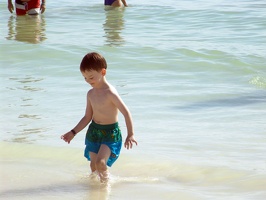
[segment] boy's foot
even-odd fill
[[[103,171],[105,172],[99,173],[100,181],[100,182],[104,184],[108,183],[109,177],[109,172],[107,171]]]
[[[99,178],[99,175],[97,171],[92,172],[89,176],[90,181],[91,180],[95,180],[96,181],[97,180],[98,182]]]

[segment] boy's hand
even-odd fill
[[[61,140],[62,139],[69,144],[72,139],[74,138],[74,134],[70,131],[65,134],[61,136]]]
[[[137,141],[135,140],[133,135],[131,136],[127,136],[126,140],[124,144],[125,148],[129,149],[130,147],[130,150],[133,146],[133,142],[134,143],[137,145]]]

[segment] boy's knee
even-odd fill
[[[98,170],[102,171],[100,170],[105,170],[106,168],[106,161],[103,159],[98,159],[96,162],[97,171]]]

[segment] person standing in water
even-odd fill
[[[45,5],[45,0],[42,0],[42,2],[39,0],[15,0],[15,4],[16,12],[17,15],[27,15],[25,14],[32,15],[36,15],[41,13],[45,13],[44,12],[46,8]],[[13,0],[8,0],[8,11],[9,9],[10,13],[13,13],[14,9],[14,7],[12,1]]]
[[[109,179],[107,166],[111,167],[114,162],[116,161],[119,156],[122,145],[122,137],[118,122],[118,113],[121,112],[124,117],[127,129],[127,136],[124,143],[124,147],[130,150],[135,142],[137,146],[137,142],[134,137],[133,125],[130,111],[125,104],[114,87],[106,81],[107,64],[105,58],[96,52],[92,52],[85,55],[80,64],[80,70],[86,82],[90,84],[92,87],[87,94],[87,104],[84,116],[74,128],[70,131],[61,136],[61,139],[68,143],[73,139],[75,135],[86,127],[90,122],[85,139],[85,146],[84,156],[90,161],[91,177],[98,176],[101,182],[105,183]]]
[[[105,5],[107,5],[115,7],[120,7],[124,5],[126,8],[128,6],[126,0],[105,0],[104,6]]]

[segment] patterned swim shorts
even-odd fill
[[[119,156],[122,144],[122,138],[121,131],[119,127],[118,122],[113,124],[107,125],[96,124],[93,120],[90,125],[86,134],[85,143],[86,147],[84,152],[84,156],[90,161],[90,157],[89,152],[92,152],[97,154],[99,150],[101,145],[103,144],[107,145],[110,149],[111,150],[111,154],[107,162],[107,166],[111,167],[114,162],[116,161]]]

